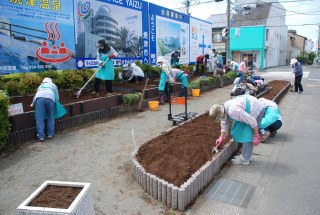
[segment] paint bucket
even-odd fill
[[[159,101],[150,101],[148,102],[149,106],[149,109],[152,111],[157,111],[159,108]]]
[[[200,95],[200,89],[192,89],[192,96],[195,97],[199,97]]]

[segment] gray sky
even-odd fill
[[[299,2],[283,3],[286,1],[297,1],[295,0],[280,0],[283,6],[288,10],[299,12],[306,13],[317,11],[316,13],[311,13],[314,15],[306,15],[298,14],[291,12],[287,11],[287,15],[286,19],[287,21],[287,25],[296,25],[316,23],[320,23],[320,0],[314,0]],[[218,3],[214,2],[200,5],[191,7],[191,15],[198,18],[206,20],[211,14],[216,14],[225,13],[226,9],[226,0],[222,0],[224,1]],[[288,26],[289,29],[297,30],[297,33],[315,41],[315,45],[318,38],[318,26]],[[179,8],[183,6],[182,2],[186,0],[146,0],[152,3],[172,9]],[[202,2],[206,2],[210,0],[200,0]]]

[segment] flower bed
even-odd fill
[[[219,153],[213,156],[212,151],[215,141],[220,136],[220,125],[212,120],[206,113],[196,118],[180,125],[143,144],[140,148],[135,150],[132,154],[132,169],[134,177],[143,189],[154,198],[165,203],[166,205],[175,209],[183,210],[196,198],[200,191],[208,185],[224,164],[238,149],[238,144],[233,142],[227,142],[219,152]],[[276,82],[270,82],[272,88],[265,96],[276,94],[272,99],[279,101],[289,86],[287,82]]]
[[[17,208],[17,215],[28,214],[32,215],[41,214],[46,214],[50,215],[61,214],[69,215],[74,214],[84,214],[91,215],[95,214],[94,209],[93,198],[91,186],[89,183],[62,182],[55,181],[46,181],[30,196]]]
[[[56,130],[59,132],[98,120],[117,115],[125,112],[137,110],[137,104],[140,100],[141,93],[129,93],[121,95],[107,96],[103,93],[99,97],[95,97],[90,94],[90,91],[84,91],[79,100],[76,99],[74,95],[74,91],[66,90],[60,95],[62,103],[68,112],[67,115],[56,121]],[[33,97],[33,95],[29,96],[11,97],[11,103],[23,103],[24,108],[27,108],[25,113],[12,116],[10,118],[12,126],[11,132],[8,139],[8,144],[16,144],[25,142],[36,139],[35,121],[34,118],[34,112],[30,107]],[[195,81],[197,84],[201,84],[200,88],[206,90],[214,89],[218,86],[215,85],[217,78],[208,77],[203,80],[203,78],[197,79],[194,77],[190,79]],[[147,101],[158,99],[158,87],[154,87],[146,90],[143,102],[143,107],[147,106]],[[172,87],[172,96],[181,96],[181,84],[174,84]],[[225,77],[225,84],[227,85],[232,83],[234,74],[229,72]],[[129,89],[125,86],[133,86],[138,87],[145,84],[142,82],[137,85],[133,84],[125,85],[124,83],[119,85],[123,89]],[[131,89],[138,92],[138,88],[134,89]],[[151,87],[156,81],[151,83]]]

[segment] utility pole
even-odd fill
[[[187,15],[190,15],[190,11],[189,11],[191,3],[192,0],[186,0],[186,2],[184,2],[184,3],[186,7],[186,11]]]
[[[226,10],[227,16],[227,26],[228,32],[229,32],[227,37],[226,38],[226,63],[230,58],[230,28],[231,12],[231,0],[227,0],[227,12]]]

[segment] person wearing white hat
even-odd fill
[[[168,82],[174,82],[174,81],[171,75],[171,67],[169,63],[161,56],[159,56],[157,60],[157,64],[159,65],[161,70],[160,75],[160,79],[158,88],[159,94],[159,100],[160,104],[164,104],[164,97],[165,91],[167,94]]]
[[[291,59],[291,60],[290,64],[292,68],[292,72],[293,72],[295,76],[294,91],[295,92],[303,93],[301,92],[303,92],[303,88],[301,82],[303,75],[303,70],[301,64],[295,59]]]
[[[216,122],[220,122],[221,126],[221,133],[220,137],[216,141],[216,146],[220,145],[225,139],[228,135],[229,121],[232,120],[233,122],[231,133],[233,140],[239,143],[243,144],[242,150],[242,154],[233,158],[232,161],[233,164],[239,164],[248,165],[253,151],[253,146],[259,144],[259,127],[261,122],[264,115],[265,109],[263,104],[256,98],[252,96],[248,95],[243,96],[239,96],[226,102],[223,104],[216,104],[211,107],[209,114]]]
[[[35,114],[37,133],[37,138],[42,142],[45,138],[45,125],[44,120],[47,119],[47,131],[48,139],[52,139],[54,137],[55,123],[55,118],[59,118],[66,114],[66,111],[59,101],[59,94],[57,86],[53,83],[52,79],[47,77],[43,80],[41,84],[38,88],[32,102],[31,107],[35,106]]]
[[[129,78],[128,79],[129,82],[134,83],[138,83],[139,81],[143,81],[145,77],[145,75],[141,68],[139,67],[134,63],[133,63],[129,66],[132,68],[132,72]]]

